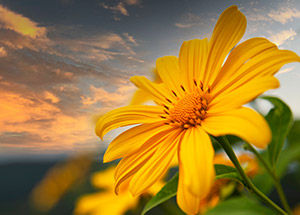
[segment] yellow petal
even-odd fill
[[[242,85],[247,83],[249,81],[262,76],[275,74],[283,65],[296,61],[300,62],[300,57],[292,51],[284,50],[279,50],[276,45],[272,43],[266,39],[262,38],[252,38],[242,43],[233,50],[228,57],[228,58],[216,80],[213,87],[212,94],[219,94],[220,91],[224,91],[221,93],[227,93]]]
[[[234,46],[238,43],[244,34],[246,29],[247,22],[245,16],[238,10],[237,6],[231,6],[224,11],[220,16],[217,22],[215,27],[211,38],[209,42],[209,51],[208,60],[206,68],[206,72],[204,78],[204,85],[211,85],[220,71],[222,65],[226,57]]]
[[[162,81],[167,87],[170,91],[172,90],[176,92],[177,95],[184,95],[184,91],[180,87],[183,83],[182,77],[182,73],[179,67],[178,58],[174,56],[167,56],[159,58],[158,58],[156,62],[156,67],[159,75]]]
[[[267,123],[264,118],[260,114],[249,108],[244,107],[237,109],[233,110],[222,113],[209,116],[203,121],[202,125],[205,130],[209,133],[214,136],[219,136],[231,134],[231,135],[235,135],[256,146],[260,148],[265,148],[271,140],[271,131]]]
[[[155,152],[141,168],[136,172],[131,180],[129,189],[133,196],[136,196],[144,192],[150,187],[157,181],[162,178],[168,169],[177,151],[177,145],[180,139],[180,135],[179,135],[182,131],[179,129],[172,133],[171,133],[163,139],[162,139],[157,148]]]
[[[106,191],[82,196],[77,203],[76,206],[74,213],[76,215],[84,215],[88,214],[99,215],[107,214],[112,215],[118,215],[123,214],[128,210],[133,208],[137,205],[138,201],[138,198],[133,198],[128,192],[121,195],[116,196],[113,192],[113,190],[108,190]]]
[[[131,100],[130,105],[140,105],[145,103],[146,102],[150,100],[154,100],[153,96],[146,91],[142,90],[143,89],[139,89],[137,90],[136,90]]]
[[[150,137],[155,135],[165,130],[171,129],[169,128],[171,127],[160,122],[157,123],[143,124],[132,128],[122,133],[113,140],[109,145],[104,155],[103,161],[104,163],[112,161],[129,155],[133,153],[139,149]]]
[[[214,152],[211,141],[207,133],[199,126],[187,129],[186,133],[183,136],[182,140],[180,144],[179,153],[179,163],[181,170],[183,174],[183,183],[186,188],[194,195],[200,198],[204,198],[209,192],[214,181],[215,173],[213,164]]]
[[[137,105],[135,106],[127,106],[116,109],[109,112],[103,115],[98,121],[96,125],[96,129],[95,130],[97,135],[101,138],[108,132],[113,129],[120,127],[125,126],[136,124],[147,123],[151,123],[161,121],[160,115],[164,114],[163,109],[161,106],[151,106],[141,105]]]
[[[187,41],[186,41],[182,44],[179,55],[179,62],[180,68],[183,73],[183,78],[185,82],[185,86],[189,90],[193,90],[195,86],[194,80],[198,85],[200,80],[202,81],[205,73],[205,69],[207,61],[208,51],[208,41],[206,38],[202,40],[198,39]]]
[[[116,182],[115,189],[116,193],[118,193],[119,187],[120,185],[134,175],[139,169],[143,167],[155,153],[160,146],[160,144],[166,137],[175,133],[176,133],[177,135],[178,131],[176,128],[170,126],[170,130],[163,131],[153,136],[145,142],[142,147],[133,154],[129,156],[125,157],[121,160],[116,168],[115,175]]]
[[[231,110],[235,108],[237,108],[249,102],[254,99],[261,94],[270,89],[274,89],[279,87],[280,85],[278,79],[272,76],[265,76],[251,80],[228,93],[223,93],[219,95],[218,95],[214,98],[212,100],[209,104],[209,108],[208,113],[211,114],[216,113],[220,113],[224,111]]]
[[[177,195],[177,203],[180,208],[187,214],[192,215],[198,214],[200,210],[201,202],[203,198],[200,198],[192,194],[186,186],[184,185],[183,180],[183,175],[182,168],[180,168],[179,173],[179,177]]]
[[[134,84],[139,88],[145,91],[151,95],[152,96],[153,96],[154,101],[160,104],[164,104],[167,103],[166,97],[167,98],[171,100],[175,98],[174,97],[171,92],[171,90],[168,90],[163,83],[159,84],[154,83],[142,76],[134,76],[130,78],[130,81]]]
[[[144,90],[140,89],[138,89],[134,94],[131,100],[130,105],[140,105],[150,100],[155,100],[155,97],[154,97],[148,92]],[[158,84],[162,82],[160,77],[159,76],[156,68],[152,70],[153,82]]]
[[[110,167],[106,169],[98,172],[94,173],[91,178],[91,182],[94,187],[101,188],[105,188],[113,190],[114,185],[114,181],[113,183],[115,169],[112,167]]]

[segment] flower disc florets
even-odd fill
[[[176,127],[188,128],[192,126],[201,125],[201,121],[205,119],[207,114],[209,98],[210,89],[204,91],[203,86],[198,88],[196,84],[196,88],[191,92],[185,92],[185,89],[182,87],[185,93],[184,97],[178,98],[177,96],[177,101],[170,104],[170,106],[165,106],[165,112],[169,115],[165,118],[169,121],[166,123]]]

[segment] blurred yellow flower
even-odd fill
[[[123,214],[128,210],[133,208],[137,205],[139,201],[139,197],[133,197],[128,191],[128,184],[123,184],[120,188],[119,195],[114,194],[114,169],[115,168],[111,167],[105,170],[94,174],[90,182],[96,187],[105,190],[99,192],[82,196],[78,201],[75,209],[74,214],[79,215],[83,215],[87,214],[92,215],[119,215]],[[162,188],[163,184],[161,181],[159,181],[156,183],[147,190],[147,194],[154,195]]]
[[[31,194],[31,199],[30,197],[32,203],[35,208],[41,211],[48,211],[52,209],[65,193],[77,183],[84,178],[89,170],[90,166],[92,162],[91,155],[89,154],[83,154],[85,155],[80,155],[73,157],[69,159],[63,163],[59,163],[52,168],[47,172],[45,176],[33,190]]]
[[[289,50],[279,50],[276,45],[263,38],[253,38],[237,45],[246,30],[246,19],[236,6],[231,6],[222,13],[217,22],[210,39],[196,39],[184,42],[179,53],[179,57],[169,56],[159,58],[156,63],[156,69],[162,83],[154,83],[144,77],[136,76],[130,79],[139,89],[151,95],[156,105],[132,105],[114,110],[106,114],[99,119],[96,126],[96,134],[102,138],[109,131],[119,127],[137,124],[137,126],[129,129],[121,134],[111,142],[104,156],[104,162],[108,162],[116,159],[123,158],[119,163],[115,173],[116,185],[115,189],[117,193],[121,183],[129,183],[129,190],[134,196],[142,193],[162,177],[167,170],[174,156],[178,154],[179,170],[179,180],[177,196],[177,203],[183,211],[189,214],[195,214],[199,212],[199,204],[209,193],[214,183],[215,175],[213,164],[214,152],[209,135],[218,136],[229,134],[235,135],[260,148],[265,148],[271,139],[271,132],[264,118],[253,110],[242,106],[267,90],[279,87],[279,81],[273,76],[285,64],[300,60],[299,56]]]
[[[293,214],[296,215],[300,215],[300,204],[296,205],[296,206],[293,211]]]

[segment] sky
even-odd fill
[[[241,42],[252,37],[265,37],[278,45],[280,49],[288,49],[300,54],[300,1],[295,0],[235,1],[213,1],[171,0],[167,1],[151,0],[117,0],[113,1],[93,0],[84,1],[76,0],[24,0],[20,1],[0,0],[0,157],[6,159],[11,157],[60,155],[86,151],[99,151],[106,147],[109,142],[119,131],[110,132],[102,143],[94,133],[95,119],[105,112],[128,104],[135,88],[128,80],[133,75],[149,76],[157,58],[166,55],[178,55],[181,44],[186,40],[209,37],[219,15],[228,7],[235,3],[246,16],[248,23],[246,33]],[[266,93],[278,96],[291,106],[295,116],[300,118],[300,64],[293,63],[284,66],[276,76],[281,82],[281,88]]]

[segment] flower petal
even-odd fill
[[[231,52],[215,82],[213,86],[212,94],[227,93],[231,91],[253,79],[268,75],[273,75],[285,64],[297,61],[300,62],[300,57],[292,51],[284,50],[279,50],[276,45],[272,43],[266,39],[262,38],[252,38],[242,43],[238,46]]]
[[[270,89],[274,89],[279,87],[280,85],[278,79],[272,76],[262,76],[264,77],[257,78],[247,82],[247,83],[228,93],[221,94],[212,99],[212,100],[209,104],[209,108],[208,113],[211,114],[215,113],[219,113],[237,108],[249,102],[254,99],[261,94]]]
[[[154,98],[151,93],[142,89],[137,89],[139,90],[136,90],[131,100],[130,105],[140,105],[150,100],[155,100],[155,96]],[[155,67],[152,71],[153,81],[153,83],[160,84],[162,82],[160,77],[159,76],[156,68]]]
[[[167,102],[166,98],[171,99],[171,100],[174,99],[174,95],[172,95],[171,90],[167,90],[167,89],[164,83],[158,84],[155,83],[142,76],[134,76],[130,78],[130,81],[134,84],[139,88],[145,91],[151,95],[153,96],[154,101],[160,104],[166,104]]]
[[[139,149],[149,138],[150,137],[155,135],[165,130],[169,130],[170,128],[171,127],[160,122],[157,123],[143,124],[132,128],[122,133],[113,140],[109,145],[104,155],[103,161],[104,163],[124,157],[129,155],[133,153]]]
[[[182,171],[179,171],[179,177],[177,195],[177,203],[180,208],[187,214],[198,214],[200,210],[201,202],[203,198],[200,198],[192,194],[183,183],[183,175]]]
[[[133,208],[137,205],[138,201],[138,198],[135,198],[130,195],[130,193],[122,193],[122,195],[116,196],[111,189],[110,191],[106,191],[92,194],[85,195],[80,198],[76,204],[76,207],[73,214],[78,215],[95,214],[93,215],[101,214],[118,215],[123,214],[128,210]]]
[[[207,85],[211,85],[220,71],[222,65],[226,57],[234,46],[238,43],[244,34],[246,29],[247,22],[245,16],[238,10],[237,6],[231,6],[224,11],[220,16],[217,22],[212,35],[211,39],[209,43],[209,50],[208,61],[206,67],[206,71],[203,82],[205,86]]]
[[[109,112],[103,115],[98,121],[96,125],[96,129],[95,130],[97,135],[102,139],[105,134],[111,130],[119,127],[143,123],[151,123],[161,121],[163,120],[160,117],[161,114],[164,114],[163,109],[163,108],[159,106],[155,106],[137,105],[135,106],[127,106],[116,109]]]
[[[183,174],[183,186],[187,189],[194,195],[200,198],[204,198],[209,192],[212,186],[214,181],[215,173],[213,162],[214,152],[210,138],[206,132],[199,126],[187,129],[186,133],[183,136],[179,149],[179,165]]]
[[[119,163],[117,167],[116,168],[115,175],[116,183],[115,188],[115,192],[118,193],[119,187],[122,183],[128,180],[131,180],[132,176],[147,163],[152,156],[154,156],[160,145],[168,136],[174,136],[174,132],[177,136],[178,134],[178,129],[175,128],[170,126],[170,130],[163,131],[153,136],[144,143],[142,147],[133,154],[123,158]]]
[[[180,68],[184,75],[185,85],[189,90],[193,90],[195,86],[194,80],[198,85],[200,80],[202,81],[204,76],[208,53],[208,41],[206,38],[201,40],[200,39],[196,39],[188,41],[183,42],[183,43],[180,50],[179,57],[179,62]]]
[[[130,192],[135,196],[136,196],[142,193],[147,189],[152,186],[155,182],[162,178],[168,169],[177,151],[177,145],[180,139],[180,133],[183,132],[179,129],[174,132],[169,134],[166,138],[161,141],[155,152],[143,166],[136,172],[131,180],[129,188]]]
[[[166,85],[168,89],[175,91],[178,95],[183,95],[184,93],[181,88],[182,83],[183,85],[182,75],[183,75],[179,67],[178,58],[174,56],[167,56],[159,58],[158,58],[156,62],[156,66],[159,76],[164,84]]]
[[[238,109],[237,109],[218,114],[213,114],[209,116],[203,121],[202,125],[205,130],[212,135],[216,136],[229,135],[227,134],[235,135],[256,146],[260,148],[265,148],[271,140],[271,131],[265,119],[260,114],[249,108],[243,107]]]

